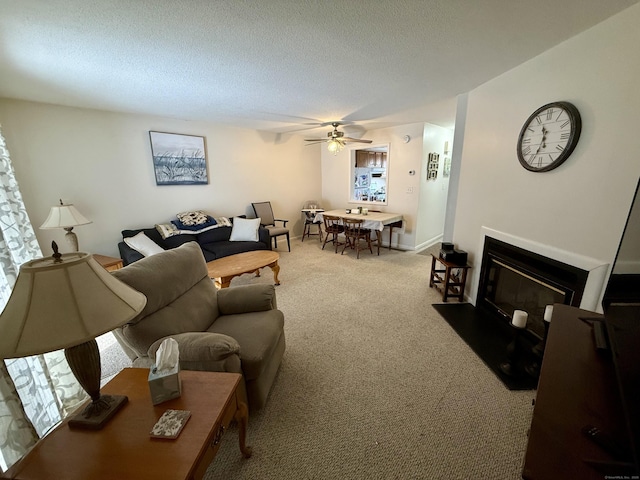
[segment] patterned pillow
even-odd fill
[[[171,223],[166,224],[156,224],[155,226],[156,230],[160,233],[161,237],[164,239],[180,234],[180,232],[176,226]]]
[[[213,224],[200,228],[196,230],[192,229],[181,229],[173,223],[163,224],[156,224],[155,227],[163,239],[178,235],[196,235],[216,228],[228,226],[232,226],[232,225],[229,219],[225,217],[220,217],[213,220]]]
[[[196,211],[178,213],[176,216],[181,223],[188,226],[202,225],[208,222],[210,218],[205,212],[200,210]]]

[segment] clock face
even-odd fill
[[[543,172],[551,170],[557,167],[567,159],[573,151],[578,141],[581,131],[581,120],[579,112],[570,102],[555,102],[543,106],[538,109],[528,118],[523,127],[518,138],[517,153],[519,161],[525,169],[536,172]]]

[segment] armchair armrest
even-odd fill
[[[126,266],[139,260],[145,257],[141,253],[128,246],[124,241],[118,243],[118,247],[121,259],[123,260],[123,266]]]
[[[260,284],[254,284],[222,289],[217,292],[218,308],[221,315],[228,315],[254,312],[271,310],[277,308],[275,289],[274,285]]]
[[[283,227],[286,227],[286,225],[289,221],[290,220],[278,219],[274,219],[274,222],[283,222]]]
[[[271,240],[269,230],[266,228],[261,226],[258,230],[258,232],[259,242],[264,243],[268,248],[270,250],[272,249],[271,244]]]
[[[188,332],[161,338],[152,344],[148,350],[148,356],[155,361],[155,355],[161,343],[167,338],[174,338],[178,344],[180,368],[186,370],[215,371],[241,373],[240,355],[240,347],[237,341],[231,337],[220,333],[204,332]]]

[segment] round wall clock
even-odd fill
[[[543,172],[551,170],[559,166],[570,156],[579,140],[581,129],[581,118],[579,112],[575,106],[568,102],[553,102],[538,108],[527,120],[524,124],[518,138],[517,149],[518,160],[525,169],[535,172]]]

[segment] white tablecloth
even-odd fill
[[[323,222],[323,214],[335,216],[342,218],[360,219],[364,220],[362,227],[373,230],[382,231],[386,225],[397,222],[402,220],[402,215],[393,213],[381,212],[369,212],[367,215],[346,213],[345,210],[330,210],[332,211],[320,212],[315,215],[314,221],[318,221]]]

